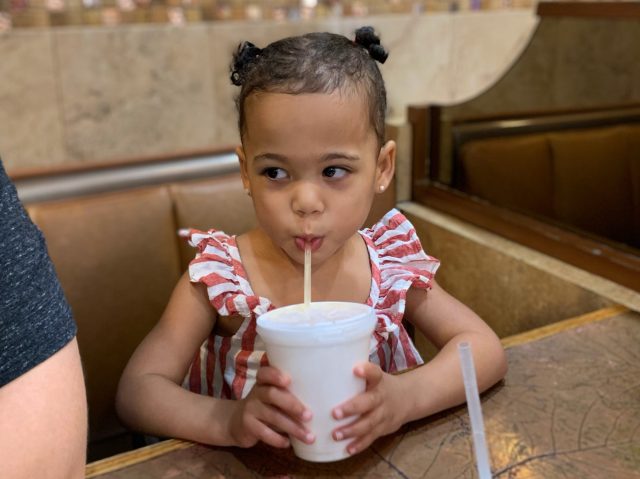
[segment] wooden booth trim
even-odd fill
[[[416,181],[414,185],[414,200],[511,240],[595,274],[606,278],[636,291],[640,291],[640,258],[630,253],[614,248],[607,244],[513,211],[493,205],[442,185]]]

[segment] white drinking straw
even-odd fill
[[[458,344],[458,349],[465,390],[466,399],[470,418],[474,448],[479,478],[482,479],[488,479],[492,478],[489,463],[488,451],[485,437],[483,420],[474,363],[471,351],[471,345],[467,342],[462,342]]]
[[[306,244],[305,246],[304,267],[304,301],[305,307],[309,307],[311,300],[311,250],[310,245]]]

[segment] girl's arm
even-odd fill
[[[404,408],[405,414],[402,423],[430,415],[461,403],[465,401],[464,388],[457,347],[460,342],[468,341],[471,345],[480,392],[487,389],[505,376],[507,369],[506,355],[499,339],[490,327],[472,310],[446,292],[434,280],[432,290],[410,289],[407,295],[406,306],[406,316],[439,350],[438,354],[424,366],[397,377],[400,388],[404,389],[404,397],[411,401]]]
[[[334,431],[334,439],[352,438],[347,447],[351,454],[361,451],[378,437],[395,431],[404,423],[428,416],[461,403],[465,400],[464,388],[457,350],[457,344],[465,340],[471,344],[479,387],[482,392],[505,376],[507,368],[506,357],[502,345],[493,331],[470,309],[447,293],[434,281],[432,289],[428,291],[412,289],[407,294],[405,316],[441,351],[428,363],[403,374],[394,375],[383,373],[379,366],[369,363],[356,366],[354,373],[367,381],[367,391],[334,409],[333,414],[336,419],[349,416],[360,415],[355,421]]]
[[[216,319],[215,310],[210,306],[204,285],[190,283],[188,273],[181,277],[159,322],[138,347],[124,370],[117,393],[116,406],[121,419],[132,429],[163,437],[176,437],[214,445],[252,446],[260,439],[276,447],[288,446],[286,432],[309,442],[308,432],[300,423],[308,418],[308,413],[302,404],[286,390],[289,379],[270,366],[259,369],[256,384],[246,399],[238,400],[221,400],[191,392],[182,388],[181,384],[195,353],[211,332]]]
[[[180,279],[160,320],[134,352],[121,377],[116,398],[116,405],[119,416],[132,429],[160,436],[184,438],[204,443],[226,445],[230,439],[225,419],[230,417],[231,402],[213,401],[207,397],[192,393],[184,389],[180,385],[197,350],[212,330],[216,319],[215,311],[208,302],[206,291],[203,285],[190,283],[186,272]]]

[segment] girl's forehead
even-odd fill
[[[336,92],[330,93],[313,93],[295,94],[262,92],[253,94],[247,98],[245,106],[245,123],[244,140],[256,146],[286,145],[297,145],[301,147],[305,144],[315,143],[318,147],[323,144],[357,145],[376,141],[375,129],[371,123],[367,107],[361,95]]]
[[[294,122],[301,125],[314,124],[345,122],[356,122],[365,126],[370,126],[368,109],[363,97],[356,93],[347,93],[339,91],[335,91],[331,93],[307,93],[295,94],[271,92],[258,92],[247,98],[245,105],[245,133],[251,133],[257,129],[274,128],[282,124]]]
[[[245,114],[250,114],[252,109],[261,108],[297,108],[303,106],[310,107],[314,107],[322,109],[326,107],[334,109],[349,109],[360,110],[367,107],[367,103],[363,94],[353,89],[337,89],[331,92],[303,93],[272,92],[258,91],[254,92],[247,97],[245,101]]]

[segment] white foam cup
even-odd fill
[[[304,305],[294,305],[275,309],[259,317],[257,321],[257,331],[264,342],[270,364],[291,376],[290,390],[313,412],[313,418],[306,425],[316,437],[313,444],[307,444],[291,437],[294,452],[298,457],[315,462],[325,462],[343,459],[350,455],[345,450],[349,440],[335,441],[330,433],[341,424],[354,421],[354,416],[336,421],[331,414],[333,408],[365,390],[366,385],[364,380],[355,376],[353,372],[355,365],[368,360],[370,339],[376,323],[376,315],[372,308],[364,304],[343,302],[313,302],[306,309]]]

